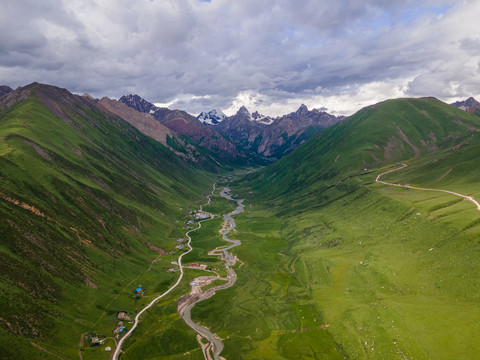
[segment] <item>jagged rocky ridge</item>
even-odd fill
[[[337,117],[316,109],[310,111],[305,105],[301,105],[298,110],[289,114],[275,118],[265,116],[257,112],[250,113],[246,107],[242,106],[234,116],[228,117],[215,127],[220,132],[228,136],[239,145],[248,150],[254,152],[271,161],[278,159],[289,153],[315,134],[322,129],[333,125],[345,117]]]

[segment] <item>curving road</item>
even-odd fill
[[[131,335],[138,325],[140,317],[143,313],[154,305],[158,300],[162,298],[168,294],[177,287],[183,278],[184,273],[181,261],[183,257],[194,249],[191,246],[191,238],[189,234],[200,229],[203,221],[207,221],[213,218],[211,216],[210,218],[202,220],[198,222],[198,227],[190,230],[185,234],[188,239],[187,243],[189,250],[181,254],[178,258],[178,263],[180,270],[180,275],[176,282],[166,291],[154,299],[139,312],[136,316],[132,327],[119,341],[111,358],[112,360],[117,360],[119,355],[120,355],[122,346],[126,339]],[[216,183],[214,183],[212,191],[208,198],[206,205],[210,204],[211,198],[214,194],[216,187]],[[203,205],[199,207],[202,211]]]
[[[197,337],[201,346],[205,360],[219,360],[224,358],[219,356],[222,351],[224,346],[220,338],[219,338],[207,328],[195,323],[191,318],[191,309],[199,302],[207,299],[215,295],[216,291],[231,287],[236,282],[237,278],[235,271],[231,268],[237,261],[237,257],[228,251],[233,247],[241,245],[241,241],[228,238],[227,235],[236,227],[235,220],[231,217],[244,211],[243,199],[234,199],[230,196],[228,188],[224,188],[220,193],[221,196],[229,200],[237,201],[237,208],[232,212],[224,216],[224,220],[223,227],[221,231],[223,240],[231,243],[231,245],[225,246],[220,246],[208,253],[210,255],[220,256],[221,260],[225,260],[225,267],[227,271],[227,278],[213,277],[199,277],[194,280],[203,280],[209,282],[216,280],[225,280],[226,283],[211,288],[205,291],[201,291],[201,285],[192,287],[190,294],[182,297],[178,300],[178,312],[188,326],[192,328],[197,333]],[[202,343],[202,339],[207,340],[207,344]]]
[[[376,183],[380,183],[391,186],[400,187],[416,190],[431,191],[442,192],[451,194],[457,196],[461,197],[466,200],[471,202],[475,205],[477,210],[480,211],[480,203],[471,196],[464,195],[459,193],[447,190],[430,188],[416,187],[409,185],[398,184],[394,183],[390,183],[380,180],[381,177],[386,174],[401,170],[407,167],[409,165],[403,164],[398,168],[391,170],[385,172],[378,175],[375,181]]]

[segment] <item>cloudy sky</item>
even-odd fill
[[[472,96],[480,98],[480,1],[406,0],[81,0],[1,0],[0,5],[0,83],[16,87],[36,81],[64,87],[75,93],[88,93],[95,97],[118,98],[125,94],[136,93],[150,101],[185,110],[193,114],[216,107],[231,115],[242,105],[267,115],[278,115],[294,111],[302,102],[310,108],[325,108],[332,114],[350,114],[364,106],[389,98],[409,96],[434,96],[447,102]]]

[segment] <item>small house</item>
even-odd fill
[[[119,312],[117,315],[117,319],[122,320],[127,320],[127,321],[131,320],[129,316],[125,313],[127,312]]]
[[[119,321],[117,324],[117,325],[114,331],[112,331],[116,334],[121,333],[125,328],[124,323],[123,321]]]

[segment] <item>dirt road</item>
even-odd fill
[[[403,164],[398,168],[391,170],[385,172],[378,175],[375,181],[376,183],[380,183],[391,186],[400,187],[416,190],[428,191],[432,191],[448,193],[453,195],[461,197],[466,200],[471,202],[475,205],[477,210],[480,211],[480,203],[471,196],[465,195],[455,192],[447,190],[430,188],[416,187],[410,185],[406,185],[386,182],[379,179],[383,176],[390,173],[401,170],[407,167],[409,165]]]
[[[186,231],[186,236],[188,239],[187,245],[190,249],[179,256],[177,261],[180,269],[180,275],[176,282],[166,291],[155,298],[138,313],[135,318],[134,323],[132,327],[119,341],[112,356],[112,360],[117,360],[120,354],[122,346],[124,342],[133,332],[138,325],[141,315],[150,308],[160,299],[164,297],[177,287],[183,278],[184,273],[181,261],[182,261],[183,256],[187,254],[193,250],[191,246],[191,238],[189,234],[200,229],[202,225],[202,222],[210,220],[212,217],[210,216],[209,218],[202,220],[198,222],[198,227],[187,232]],[[214,194],[216,187],[214,183],[212,193],[208,197],[206,205],[210,204],[211,198]],[[202,210],[203,205],[199,208]]]

